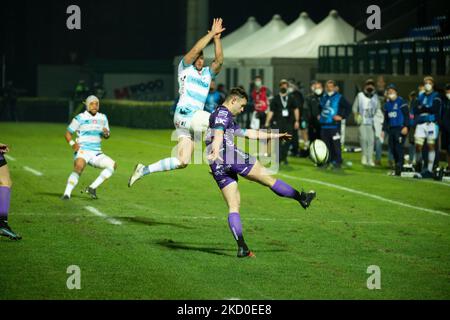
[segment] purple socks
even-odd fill
[[[0,187],[0,221],[7,221],[9,208],[10,206],[10,201],[11,191],[9,187],[1,186]]]
[[[291,198],[296,200],[299,201],[300,197],[300,193],[282,180],[277,179],[273,186],[271,188],[272,191],[278,195],[278,196]]]
[[[238,240],[241,235],[242,237],[242,226],[240,218],[240,214],[236,212],[231,212],[228,217],[228,221],[229,227],[232,233],[235,240]]]
[[[246,250],[248,250],[248,248],[244,240],[242,232],[242,226],[240,218],[240,214],[236,212],[231,212],[233,213],[229,213],[228,220],[229,227],[237,243],[238,247],[242,247]]]

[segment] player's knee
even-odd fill
[[[0,186],[4,187],[8,187],[11,188],[12,186],[12,180],[8,177],[0,177]]]

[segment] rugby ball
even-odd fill
[[[209,119],[211,114],[208,112],[201,110],[199,110],[193,115],[190,126],[190,129],[195,132],[202,132],[206,131],[209,125]]]
[[[315,164],[320,165],[321,165],[327,162],[329,157],[329,151],[326,145],[322,140],[318,139],[315,139],[311,144],[309,150],[309,154],[310,158]]]

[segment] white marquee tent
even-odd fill
[[[255,17],[249,17],[246,23],[244,24],[233,32],[227,35],[222,38],[222,44],[223,48],[228,48],[242,40],[253,34],[260,29],[261,29],[261,25],[256,21]],[[210,43],[204,50],[204,56],[207,58],[214,58],[214,44]]]
[[[311,29],[305,34],[294,39],[282,45],[271,50],[255,56],[259,58],[264,57],[302,58],[317,58],[319,45],[349,44],[354,42],[354,28],[340,17],[336,11],[332,10],[328,16],[328,17]],[[366,36],[357,30],[357,41],[362,39]]]
[[[317,24],[311,20],[306,12],[302,12],[296,20],[280,32],[277,34],[273,34],[271,38],[265,37],[262,45],[256,47],[250,48],[243,53],[248,57],[251,57],[257,55],[261,55],[265,52],[270,51],[283,45],[294,39],[295,39],[303,35],[313,28]]]
[[[286,23],[281,19],[280,15],[277,14],[273,16],[272,20],[263,27],[251,35],[228,47],[224,47],[224,56],[227,58],[235,58],[246,57],[250,56],[245,51],[252,51],[258,48],[266,48],[269,44],[266,39],[271,39],[277,36],[281,31],[287,27]]]

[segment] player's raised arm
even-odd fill
[[[217,75],[221,70],[224,60],[223,50],[221,40],[221,33],[214,35],[215,58],[211,65],[211,68],[215,75]],[[219,22],[221,28],[222,26],[222,20],[220,17]],[[224,28],[221,29],[225,30]]]
[[[222,26],[222,19],[214,19],[211,31],[199,40],[197,42],[193,47],[184,57],[184,63],[188,65],[193,63],[198,56],[199,56],[201,52],[216,35],[220,35],[225,29]]]

